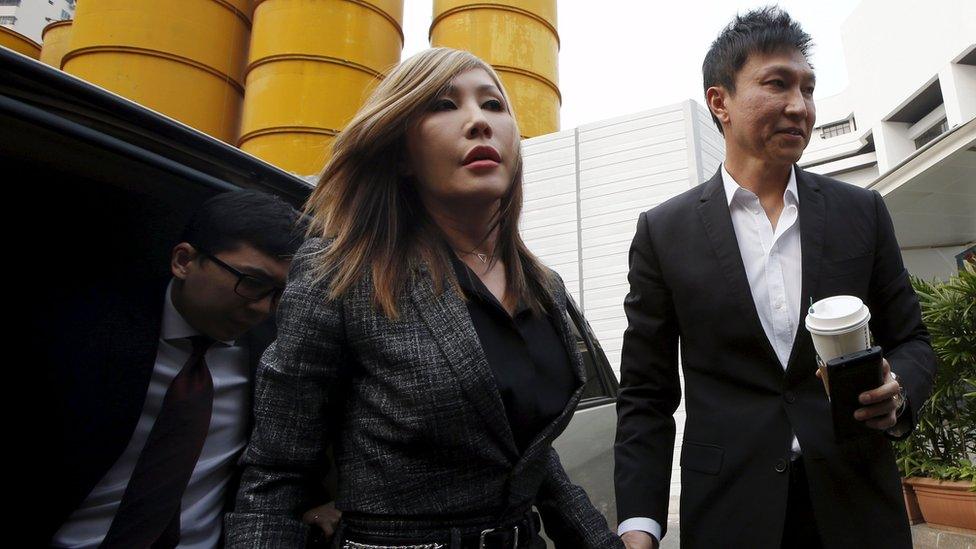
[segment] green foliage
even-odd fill
[[[932,338],[932,345],[938,360],[938,368],[933,385],[933,393],[920,410],[916,428],[907,439],[896,444],[897,460],[903,477],[924,476],[942,480],[966,480],[976,482],[976,349],[976,269],[967,264],[966,268],[945,282],[929,282],[913,277],[912,283],[920,302],[923,320]]]

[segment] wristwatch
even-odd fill
[[[907,402],[907,394],[905,389],[900,382],[895,372],[891,371],[890,373],[893,379],[898,383],[899,389],[899,394],[893,397],[896,401],[897,406],[896,413],[896,419],[900,418],[905,409]]]

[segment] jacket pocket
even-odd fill
[[[839,278],[848,277],[854,275],[870,275],[873,265],[874,257],[873,253],[868,252],[857,256],[838,260],[824,258],[823,262],[822,273],[823,278]]]
[[[713,475],[717,475],[721,469],[724,455],[724,449],[718,446],[688,441],[684,441],[682,446],[680,460],[680,465],[682,469],[688,469],[707,474]]]

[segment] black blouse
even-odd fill
[[[509,314],[475,273],[454,254],[450,254],[459,283],[467,299],[467,308],[498,387],[518,450],[523,452],[535,436],[540,432],[562,412],[572,394],[581,382],[577,377],[562,339],[550,315],[534,313],[526,304],[519,303],[513,316]]]

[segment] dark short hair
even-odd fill
[[[767,6],[735,17],[723,30],[711,45],[705,57],[702,68],[704,89],[706,93],[709,88],[715,86],[722,86],[731,93],[735,93],[735,78],[738,72],[746,63],[750,54],[757,53],[770,53],[784,51],[798,51],[809,61],[808,53],[812,44],[812,39],[787,12],[775,6]],[[713,113],[711,117],[721,133],[723,131],[720,122]]]
[[[243,244],[247,244],[274,258],[289,258],[294,255],[304,239],[306,220],[296,209],[278,197],[263,192],[251,190],[242,190],[221,193],[205,201],[193,215],[183,231],[182,240],[213,254],[236,249]]]

